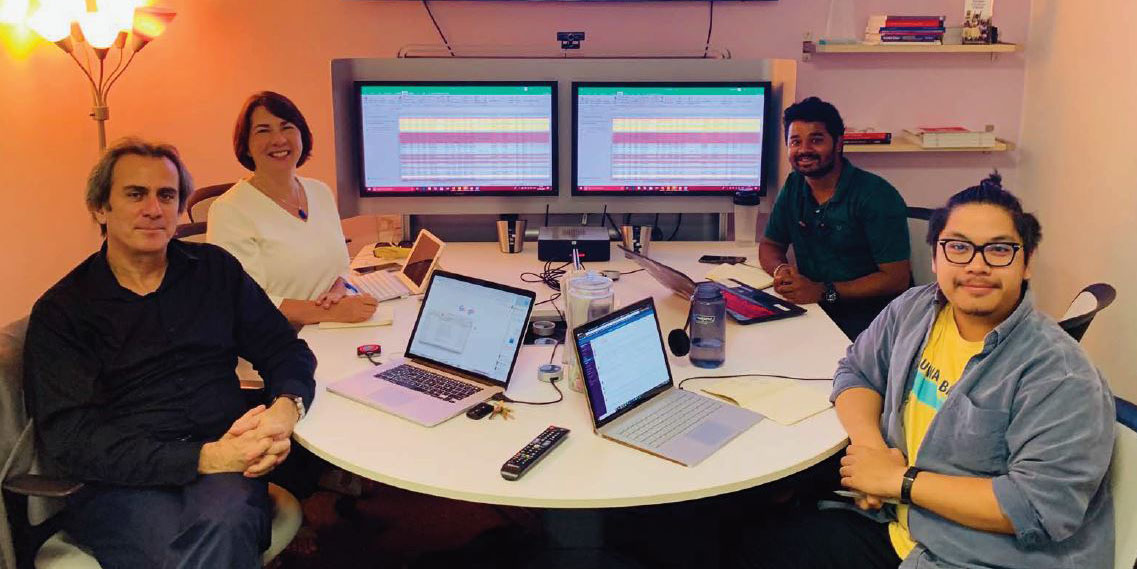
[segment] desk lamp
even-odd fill
[[[163,33],[176,14],[173,10],[154,7],[131,8],[134,3],[127,1],[125,7],[121,5],[96,11],[69,10],[52,5],[44,6],[27,20],[29,27],[45,40],[52,42],[72,58],[89,81],[93,98],[92,118],[97,122],[100,154],[106,147],[105,121],[110,117],[107,99],[110,90],[130,64],[137,53],[151,41]],[[106,62],[111,51],[117,51],[117,60],[112,67]],[[127,44],[128,29],[131,42]]]

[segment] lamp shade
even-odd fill
[[[50,42],[58,42],[70,35],[70,15],[61,10],[54,9],[48,5],[39,9],[27,19],[27,26],[44,39]]]
[[[176,15],[175,11],[167,8],[149,7],[139,7],[134,10],[134,16],[132,33],[133,39],[133,50],[137,52],[154,39],[162,34]]]
[[[117,20],[112,13],[104,11],[86,12],[78,16],[79,25],[86,40],[94,49],[108,49],[113,45],[120,30]]]
[[[0,0],[0,23],[17,24],[24,22],[29,6],[29,0]]]

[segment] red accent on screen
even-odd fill
[[[399,132],[399,140],[400,144],[415,143],[550,143],[550,133],[546,132]]]
[[[738,143],[760,144],[762,139],[759,133],[736,132],[613,132],[612,143],[655,143],[678,144],[711,143]]]

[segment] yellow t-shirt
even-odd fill
[[[984,342],[968,342],[961,337],[955,323],[952,306],[948,304],[938,313],[926,346],[921,355],[910,392],[906,395],[902,418],[905,431],[909,467],[915,464],[919,448],[932,421],[971,358],[981,351]],[[900,558],[904,559],[916,546],[910,535],[908,527],[908,505],[898,505],[897,509],[898,521],[890,523],[889,532],[892,545]]]

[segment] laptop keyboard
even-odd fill
[[[711,413],[718,409],[721,404],[713,399],[677,390],[667,396],[669,400],[623,426],[612,434],[649,448],[658,448],[684,432]]]
[[[380,301],[388,300],[408,295],[410,291],[406,286],[395,277],[394,273],[380,270],[363,275],[356,275],[352,276],[352,282],[360,291],[368,294]]]
[[[404,364],[386,370],[374,376],[396,384],[448,402],[455,402],[481,391],[479,387],[444,376],[430,372],[414,366]]]

